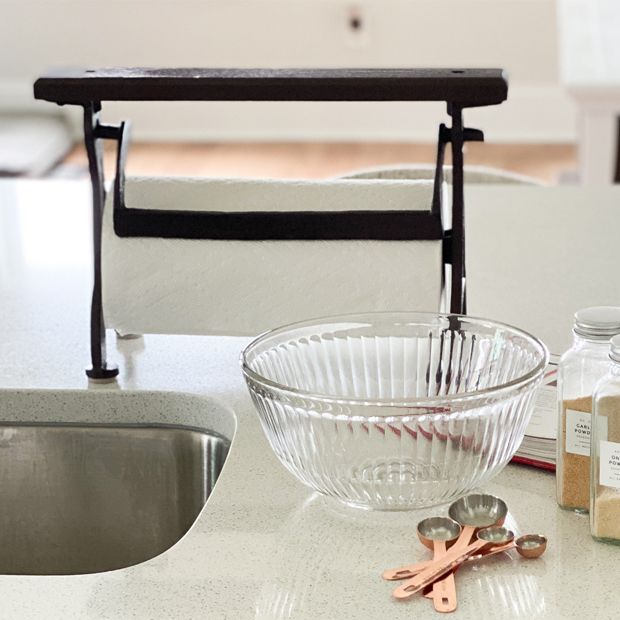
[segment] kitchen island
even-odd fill
[[[162,390],[204,395],[213,405],[204,413],[203,428],[217,430],[225,426],[233,436],[231,449],[214,490],[190,531],[168,551],[142,564],[110,572],[73,576],[0,576],[0,618],[97,618],[317,619],[438,618],[429,600],[419,597],[400,603],[389,595],[395,584],[381,580],[381,571],[427,557],[416,536],[415,525],[422,517],[447,513],[447,506],[412,512],[370,512],[349,508],[317,495],[293,478],[277,461],[262,432],[239,370],[238,354],[248,339],[218,337],[150,336],[129,341],[109,337],[109,355],[121,366],[117,383],[105,385],[89,384],[83,372],[88,362],[88,324],[90,293],[88,184],[74,181],[1,181],[0,186],[0,406],[4,423],[16,420],[2,402],[15,390],[81,390],[96,396],[99,390],[141,391]],[[620,549],[591,540],[587,517],[559,510],[555,502],[555,480],[553,474],[511,465],[483,489],[504,499],[511,510],[506,525],[518,533],[543,533],[550,539],[547,553],[540,560],[523,560],[513,552],[461,569],[457,576],[458,618],[615,618],[620,604],[616,570],[620,557]],[[50,392],[49,408],[27,421],[21,412],[17,421],[63,422],[62,393]],[[477,188],[468,195],[473,215],[497,203],[497,188]],[[609,187],[603,202],[620,204],[620,191]],[[107,423],[84,408],[80,423]],[[148,411],[126,423],[151,423]],[[531,192],[553,192],[553,188],[526,188]],[[471,300],[476,309],[484,309],[483,299]],[[575,191],[574,204],[589,198]],[[473,231],[472,244],[482,234]]]

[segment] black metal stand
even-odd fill
[[[91,368],[85,372],[92,380],[111,381],[118,375],[118,367],[107,363],[105,325],[102,300],[101,237],[105,189],[101,141],[108,138],[117,141],[117,165],[114,189],[114,230],[120,236],[251,240],[322,239],[443,240],[443,265],[451,265],[450,310],[454,315],[466,313],[463,163],[463,146],[466,141],[481,141],[485,138],[480,130],[463,128],[463,108],[499,104],[507,98],[507,82],[501,70],[493,69],[364,69],[252,70],[192,69],[100,69],[65,71],[40,78],[35,84],[35,98],[82,106],[84,110],[84,135],[93,194],[93,269],[94,279],[91,312]],[[430,211],[385,211],[301,212],[289,213],[259,212],[239,213],[168,211],[130,208],[124,202],[124,176],[129,127],[125,121],[118,126],[100,124],[99,116],[103,100],[298,101],[445,101],[452,126],[441,125],[439,130],[433,201]],[[442,189],[445,148],[448,142],[451,146],[453,166],[451,229],[445,230],[442,221]]]
[[[101,240],[103,208],[105,201],[105,189],[101,139],[109,137],[111,128],[100,125],[99,120],[100,102],[93,102],[84,106],[84,132],[85,144],[88,157],[92,191],[93,252],[93,289],[91,306],[90,329],[91,368],[86,370],[87,376],[91,379],[99,381],[111,381],[117,376],[119,371],[116,366],[107,362],[105,325],[103,313],[102,292],[101,257]]]
[[[441,205],[441,196],[443,180],[443,171],[445,160],[445,148],[447,144],[451,145],[453,165],[453,172],[452,181],[453,185],[451,210],[452,216],[451,227],[444,231],[443,244],[443,265],[451,265],[450,312],[456,314],[466,314],[466,280],[465,257],[464,200],[463,165],[463,148],[465,142],[474,141],[480,142],[484,141],[484,135],[481,130],[470,128],[463,128],[462,115],[462,108],[458,106],[448,105],[448,112],[452,119],[452,127],[448,128],[443,122],[439,128],[434,183],[433,204]]]

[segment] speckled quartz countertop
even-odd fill
[[[242,381],[237,359],[245,340],[234,338],[148,336],[140,340],[117,341],[110,336],[110,354],[121,366],[119,381],[111,386],[89,386],[83,372],[87,359],[89,286],[87,185],[75,182],[1,182],[0,193],[0,402],[12,389],[141,390],[170,390],[203,394],[210,402],[201,425],[234,433],[231,451],[211,497],[187,535],[164,554],[137,566],[107,573],[58,577],[0,576],[0,618],[99,618],[320,619],[327,620],[437,617],[429,601],[420,597],[400,604],[389,596],[393,585],[380,579],[381,570],[419,559],[424,555],[415,535],[415,523],[431,513],[445,514],[447,508],[405,513],[368,512],[347,508],[310,492],[279,465],[267,444]],[[511,511],[507,524],[518,532],[541,532],[550,538],[548,553],[541,559],[529,562],[513,557],[493,558],[459,572],[457,584],[459,599],[458,618],[617,618],[620,599],[617,576],[620,549],[591,541],[587,518],[556,509],[553,475],[511,465],[484,489],[505,499]],[[49,407],[37,412],[37,420],[63,421],[62,394],[49,399]],[[144,411],[126,422],[153,422]],[[106,422],[92,417],[85,408],[82,422]],[[4,421],[13,419],[5,407]]]

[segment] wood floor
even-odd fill
[[[368,166],[410,163],[432,163],[435,155],[435,146],[430,144],[359,143],[239,143],[229,144],[137,143],[130,146],[127,174],[146,175],[231,176],[248,177],[305,178],[325,178]],[[556,183],[560,175],[576,168],[576,150],[573,145],[489,144],[469,144],[466,148],[465,164],[490,166],[534,177],[548,183]],[[74,150],[64,162],[64,168],[79,172],[85,170],[86,160],[83,149],[79,147]],[[112,170],[113,153],[110,148],[106,153],[106,169]]]

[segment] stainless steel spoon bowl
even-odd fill
[[[492,495],[484,494],[471,494],[460,499],[451,504],[449,508],[449,516],[462,525],[478,528],[483,528],[491,526],[503,524],[508,511],[506,503],[499,498]]]
[[[495,546],[507,544],[514,540],[514,533],[506,528],[499,526],[492,526],[494,527],[489,527],[479,530],[477,534],[478,539],[491,543]]]
[[[524,535],[518,538],[515,542],[515,547],[520,555],[526,558],[536,558],[541,556],[545,552],[547,544],[547,539],[545,536],[537,534],[531,534],[527,535]]]
[[[430,517],[419,522],[417,528],[418,536],[423,545],[433,550],[435,541],[443,541],[446,543],[452,542],[458,538],[462,529],[459,523],[448,517]]]

